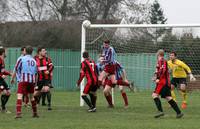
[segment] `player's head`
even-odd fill
[[[175,60],[177,56],[176,52],[172,51],[170,54],[170,60]]]
[[[110,46],[110,41],[109,40],[105,40],[103,44],[104,49],[105,48],[109,48]]]
[[[5,50],[5,48],[1,47],[0,48],[0,56],[4,58],[6,57]]]
[[[86,51],[84,51],[82,55],[84,59],[90,58],[89,57],[89,53]]]
[[[37,51],[38,55],[44,57],[46,56],[47,52],[45,48],[43,47],[39,47]]]
[[[163,49],[159,49],[157,52],[157,58],[159,59],[164,57],[164,50]]]
[[[100,58],[99,56],[98,62],[101,64],[103,64],[104,58],[102,55]]]
[[[31,46],[26,46],[25,51],[26,49],[26,54],[28,55],[32,55],[33,49]]]
[[[21,47],[21,53],[22,55],[26,55],[26,47]]]

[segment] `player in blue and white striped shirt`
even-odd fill
[[[32,57],[32,53],[33,49],[31,46],[27,46],[26,49],[26,55],[20,58],[17,62],[15,66],[15,70],[19,75],[18,82],[19,82],[18,86],[17,95],[16,116],[16,118],[21,118],[21,112],[22,102],[22,98],[23,94],[28,94],[30,95],[33,112],[33,117],[38,117],[37,110],[36,102],[32,94],[34,93],[34,87],[36,82],[37,74],[37,68],[35,59]]]

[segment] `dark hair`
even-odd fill
[[[1,47],[0,50],[0,55],[4,55],[2,54],[5,53],[5,48]]]
[[[25,46],[23,47],[21,47],[21,51],[23,51],[27,48]]]
[[[89,58],[89,53],[86,51],[84,51],[83,54],[83,58]]]
[[[25,50],[26,48],[26,52],[28,55],[32,55],[33,49],[31,46],[26,46]]]
[[[42,51],[42,49],[46,49],[44,47],[40,46],[39,48],[38,46],[37,53],[38,53]]]
[[[105,40],[104,43],[106,44],[110,44],[110,41],[109,40]]]
[[[174,56],[177,56],[177,53],[174,51],[173,51],[169,54],[174,54]]]

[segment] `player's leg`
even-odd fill
[[[177,83],[178,83],[176,78],[172,78],[171,83],[171,95],[174,101],[176,101],[175,87],[177,87]]]
[[[134,91],[133,87],[134,86],[127,81],[125,81],[121,79],[120,80],[116,80],[116,78],[115,74],[114,74],[110,75],[110,76],[112,84],[117,85],[124,86],[130,88],[131,91]]]
[[[181,107],[183,108],[181,109],[186,109],[187,107],[187,96],[186,89],[186,85],[187,84],[183,83],[181,84],[180,85],[180,91],[183,99]]]
[[[124,91],[124,87],[123,86],[119,86],[119,87],[121,94],[122,98],[123,97],[125,109],[126,108],[128,107],[128,98],[126,92]]]
[[[6,110],[6,105],[10,97],[11,93],[9,88],[6,82],[4,81],[6,80],[1,80],[1,87],[3,88],[2,97],[1,95],[1,100],[2,112],[11,113],[10,111]]]
[[[158,113],[153,117],[158,118],[160,117],[165,115],[164,114],[161,102],[159,96],[159,94],[155,92],[152,94],[152,97],[156,106],[156,107],[158,111]]]
[[[50,87],[46,85],[44,87],[43,85],[42,92],[45,93],[47,96],[48,106],[48,110],[52,110],[51,105],[51,96]]]
[[[96,81],[96,85],[94,85],[92,86],[90,91],[89,94],[91,102],[94,108],[96,108],[97,92],[96,94],[96,92],[98,88],[98,85]]]
[[[30,87],[28,91],[26,92],[29,94],[29,98],[31,102],[32,107],[33,117],[35,117],[36,118],[40,116],[38,116],[37,107],[37,99],[36,101],[37,97],[34,96],[39,96],[37,95],[42,93],[39,91],[33,91],[35,90],[34,87],[35,84],[30,83],[29,86]]]
[[[110,74],[104,71],[102,71],[99,76],[98,79],[98,84],[99,86],[102,85],[102,81]]]
[[[21,112],[22,106],[23,96],[25,96],[25,89],[27,85],[25,82],[20,82],[18,85],[17,94],[16,109],[16,117],[14,118],[21,118],[21,116],[22,110]]]
[[[41,95],[42,94],[41,91],[44,85],[44,81],[38,81],[37,86],[33,89],[35,89],[33,95],[34,98],[37,104],[39,104]]]
[[[86,96],[88,95],[90,91],[90,87],[92,86],[92,83],[89,79],[88,82],[87,82],[85,87],[81,96],[85,103],[88,105],[89,109],[88,108],[89,113],[93,108],[94,110],[94,107],[91,102],[89,98]]]
[[[181,118],[183,115],[180,110],[177,104],[173,99],[171,96],[167,96],[166,99],[172,108],[173,108],[177,115],[176,117],[179,118]]]
[[[42,92],[41,95],[42,102],[42,106],[46,106],[45,100],[46,100],[47,93],[46,92]]]
[[[114,106],[112,102],[112,97],[111,93],[112,87],[113,84],[112,84],[111,80],[107,80],[109,79],[105,80],[105,87],[103,91],[105,97],[108,103],[108,107],[111,108],[115,107]]]

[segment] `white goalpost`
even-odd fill
[[[190,65],[193,70],[195,75],[200,75],[200,60],[199,62],[200,54],[200,49],[199,51],[200,45],[200,40],[198,39],[198,35],[200,38],[200,24],[91,24],[89,20],[85,20],[82,24],[81,39],[81,60],[83,62],[82,53],[86,50],[92,53],[91,56],[95,59],[97,59],[103,40],[108,39],[111,41],[111,45],[114,45],[114,48],[116,48],[117,58],[125,67],[127,69],[127,73],[131,80],[135,80],[133,81],[136,82],[136,86],[142,89],[151,89],[152,83],[150,78],[153,73],[155,61],[155,56],[156,49],[164,49],[168,52],[174,50],[179,52],[180,58]],[[124,39],[115,35],[115,30],[121,28],[128,28],[131,30],[129,35],[133,35],[131,39],[124,38]],[[84,88],[85,80],[81,82],[80,92],[81,96]],[[80,95],[80,106],[85,105],[82,99]],[[190,38],[197,39],[194,41]],[[143,82],[140,78],[144,78]],[[185,36],[186,40],[183,40]],[[114,96],[114,92],[112,95]]]

